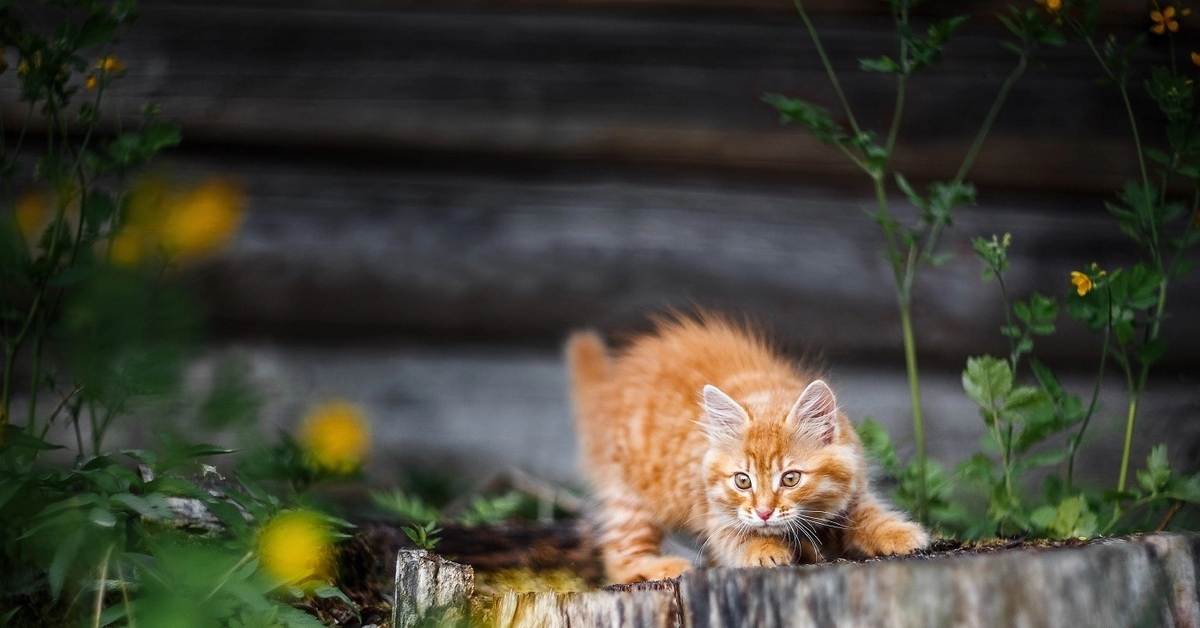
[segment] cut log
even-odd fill
[[[453,626],[463,624],[467,616],[468,600],[473,591],[474,575],[472,567],[450,562],[422,550],[400,550],[397,559],[393,623],[393,628],[410,628],[421,625]]]
[[[493,604],[491,617],[495,628],[537,627],[542,628],[580,628],[590,626],[617,626],[635,628],[675,628],[682,625],[678,596],[678,580],[612,587],[599,591],[571,594],[537,593],[511,593],[498,598]]]
[[[1197,590],[1197,575],[1200,571],[1200,534],[1158,534],[1126,539],[1101,540],[1074,547],[1035,548],[993,551],[987,554],[902,557],[861,563],[766,569],[713,569],[685,573],[679,580],[618,587],[578,594],[513,593],[494,600],[488,618],[496,628],[614,626],[754,627],[815,626],[980,626],[1023,625],[1053,627],[1096,626],[1200,626],[1200,597]]]
[[[996,626],[1007,625],[1053,627],[1100,626],[1200,626],[1200,600],[1197,596],[1196,575],[1200,567],[1200,534],[1163,534],[1128,540],[1105,541],[1078,548],[1012,550],[988,555],[921,560],[905,560],[811,568],[700,571],[684,575],[680,583],[685,625],[718,627],[751,626],[764,628],[788,626]]]

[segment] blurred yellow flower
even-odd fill
[[[261,566],[270,574],[281,581],[293,585],[316,584],[321,581],[326,581],[332,576],[333,558],[332,545],[333,539],[329,528],[317,514],[305,511],[290,511],[279,514],[263,527],[259,534],[258,545]]]
[[[96,67],[106,74],[113,74],[123,72],[125,69],[125,65],[118,57],[110,55],[103,58],[98,61]]]
[[[239,185],[226,179],[214,178],[183,192],[174,191],[161,179],[147,178],[134,185],[130,193],[123,227],[111,242],[111,261],[124,265],[138,265],[157,255],[184,262],[190,261],[218,251],[231,240],[241,222],[245,203],[244,193]]]
[[[90,74],[85,78],[84,88],[87,90],[95,90],[98,86],[99,82],[96,76]]]
[[[14,218],[19,231],[30,247],[35,246],[51,223],[55,219],[56,209],[54,196],[46,188],[37,187],[26,190],[17,200],[14,209]],[[72,191],[68,187],[60,193],[69,199],[64,211],[64,217],[68,225],[77,225],[79,214],[79,203],[77,198],[71,198]]]
[[[1180,29],[1176,17],[1177,9],[1173,6],[1169,5],[1161,10],[1155,9],[1150,12],[1150,17],[1154,24],[1151,28],[1151,31],[1156,34],[1161,35],[1167,31],[1176,32]]]
[[[1043,5],[1047,11],[1051,13],[1055,13],[1059,11],[1062,7],[1062,0],[1036,0],[1038,4]]]
[[[244,205],[244,193],[240,187],[227,180],[211,180],[193,189],[168,210],[162,222],[162,243],[166,251],[182,260],[192,259],[218,251],[232,238],[241,222]]]
[[[1071,271],[1071,282],[1076,288],[1077,294],[1082,297],[1086,295],[1091,290],[1093,286],[1091,279],[1084,273],[1077,271]]]
[[[52,209],[49,195],[43,188],[33,188],[25,192],[17,199],[14,210],[14,215],[18,229],[27,242],[33,242],[38,239],[52,218]]]
[[[360,466],[369,448],[369,430],[363,411],[353,404],[342,400],[329,400],[315,406],[305,418],[300,431],[300,442],[318,467],[337,473],[350,473]]]

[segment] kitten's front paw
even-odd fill
[[[746,541],[742,551],[740,567],[774,567],[792,564],[794,560],[794,553],[791,547],[775,539],[751,539]]]
[[[878,526],[868,535],[858,537],[858,544],[864,553],[868,556],[908,554],[928,546],[930,539],[925,530],[918,524],[911,522],[899,520],[894,520]]]
[[[685,559],[677,557],[661,556],[644,556],[618,570],[613,570],[609,577],[616,583],[625,583],[662,580],[678,578],[683,572],[692,569],[692,563]]]

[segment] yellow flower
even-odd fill
[[[1160,35],[1164,34],[1168,30],[1173,33],[1179,31],[1179,25],[1176,19],[1176,7],[1169,5],[1161,10],[1155,9],[1150,12],[1150,17],[1154,24],[1150,30],[1154,33]]]
[[[244,207],[244,195],[240,186],[226,179],[212,179],[183,192],[175,191],[160,179],[147,178],[136,183],[130,193],[123,226],[111,243],[111,261],[121,265],[136,265],[152,259],[167,258],[186,262],[217,251],[233,237],[241,221]]]
[[[17,73],[21,76],[25,76],[29,71],[30,67],[28,62],[22,59],[18,64]]]
[[[53,212],[49,195],[44,189],[34,188],[25,192],[17,199],[14,210],[14,215],[18,229],[27,242],[35,242],[41,235],[51,220]]]
[[[87,90],[93,90],[97,88],[99,84],[98,78],[94,75],[88,75],[85,81],[84,88]]]
[[[1194,65],[1200,66],[1200,53],[1193,51],[1190,55],[1191,60]]]
[[[1046,10],[1051,13],[1055,13],[1059,11],[1062,7],[1062,0],[1036,0],[1038,4],[1044,5]]]
[[[1076,288],[1077,294],[1082,297],[1086,295],[1092,288],[1092,282],[1088,275],[1078,271],[1071,271],[1071,282]]]
[[[261,565],[268,573],[284,583],[295,585],[314,585],[331,577],[333,564],[332,535],[327,525],[315,513],[304,511],[292,511],[279,514],[259,532],[258,547]]]
[[[98,61],[96,67],[106,74],[113,74],[123,72],[125,69],[125,65],[118,57],[109,55],[103,58]]]
[[[138,225],[127,225],[111,240],[109,252],[109,258],[112,263],[120,266],[133,267],[141,264],[147,259],[148,239],[143,228]]]
[[[359,467],[369,448],[369,430],[364,414],[357,406],[342,400],[330,400],[319,404],[311,410],[305,418],[300,431],[300,442],[318,467],[337,473],[349,473]]]
[[[167,209],[166,215],[162,218],[161,229],[162,244],[165,251],[185,261],[216,252],[232,238],[241,222],[245,200],[241,187],[227,180],[211,180],[196,187]]]

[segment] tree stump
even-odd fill
[[[887,626],[899,627],[1024,625],[1050,627],[1101,626],[1200,626],[1200,533],[1170,533],[1120,539],[1104,539],[1069,547],[1031,547],[976,554],[957,552],[847,563],[767,569],[715,569],[690,571],[677,580],[612,587],[585,593],[512,593],[475,604],[489,610],[475,620],[495,628],[612,626],[657,628],[722,627]],[[420,583],[409,579],[403,588],[407,591]],[[399,609],[402,586],[397,586],[397,605]],[[415,560],[401,552],[401,562]],[[462,607],[461,593],[454,603]],[[414,625],[397,621],[397,627]]]
[[[393,628],[414,628],[421,625],[454,626],[464,624],[467,617],[468,602],[474,586],[474,575],[472,567],[450,562],[422,550],[400,550],[397,557],[393,623]]]

